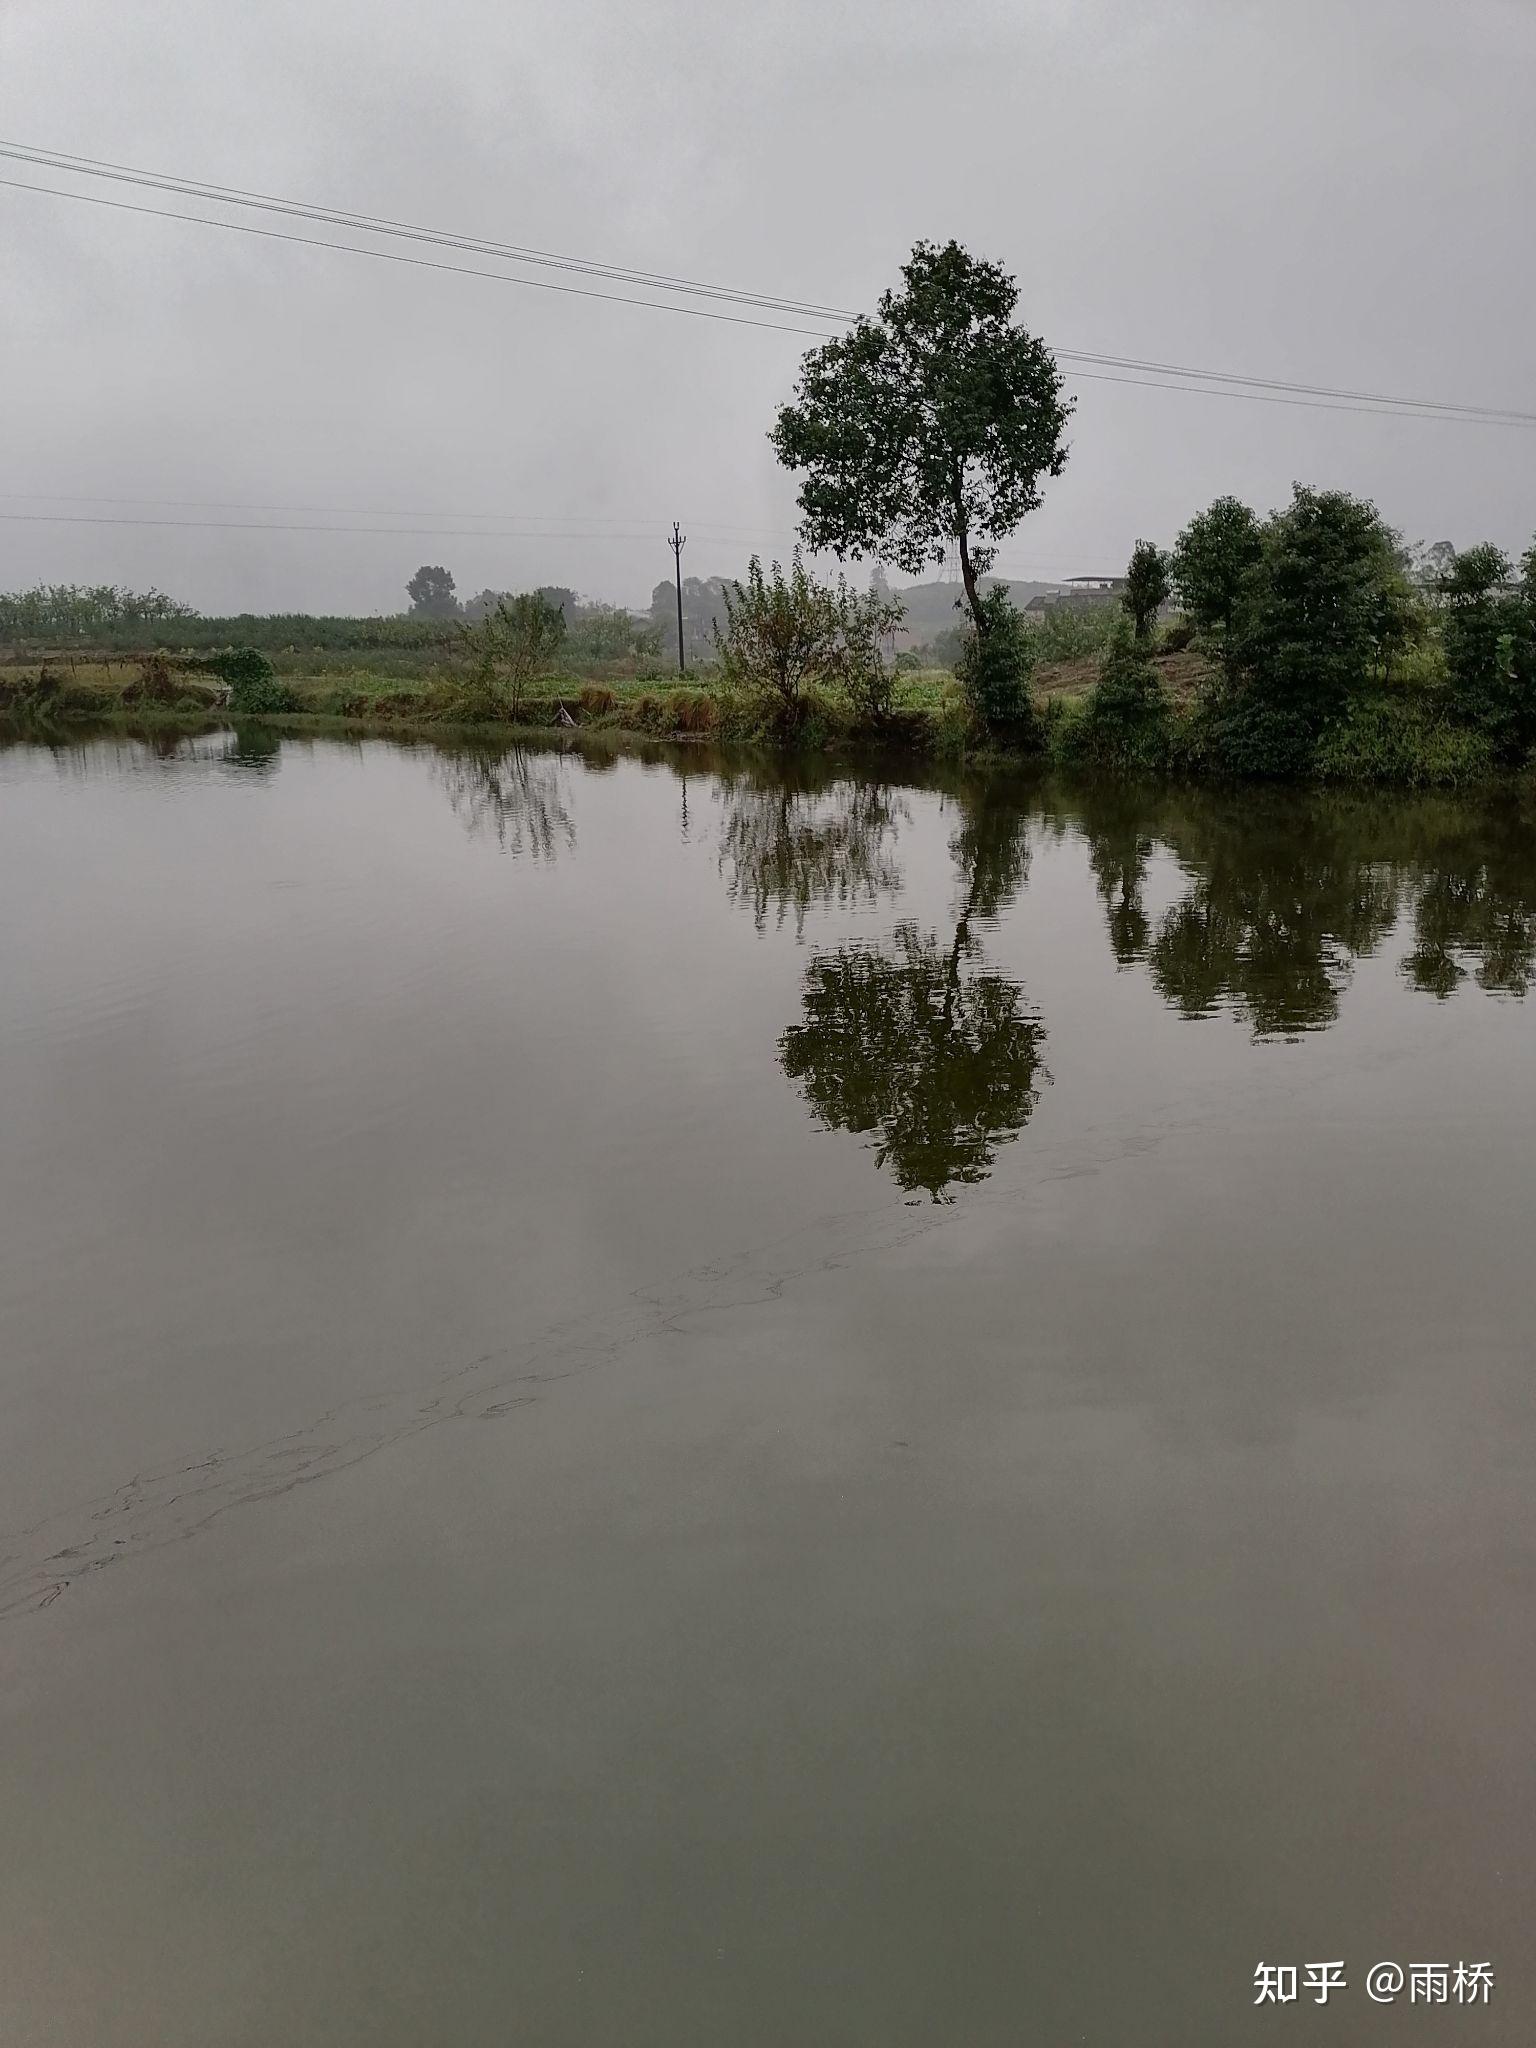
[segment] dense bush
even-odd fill
[[[249,715],[291,712],[298,708],[298,699],[292,690],[277,678],[271,662],[260,650],[246,646],[223,650],[186,665],[218,676],[227,686],[229,708],[236,713]]]
[[[1190,617],[1221,655],[1222,672],[1208,684],[1185,736],[1190,759],[1210,771],[1245,777],[1297,777],[1310,773],[1317,746],[1360,694],[1387,679],[1390,667],[1426,630],[1422,605],[1408,578],[1401,545],[1369,503],[1332,490],[1320,492],[1297,486],[1290,505],[1261,524],[1234,500],[1220,500],[1185,529],[1173,553],[1174,578]]]
[[[1116,603],[1073,600],[1054,605],[1039,614],[1031,614],[1026,618],[1035,660],[1040,663],[1063,662],[1102,654],[1112,641],[1122,614]]]
[[[838,687],[857,719],[882,725],[891,713],[895,677],[885,663],[881,643],[899,626],[903,607],[879,587],[860,596],[841,577],[836,587],[821,584],[806,569],[797,548],[787,576],[777,561],[766,575],[758,556],[751,557],[746,582],[726,585],[723,595],[727,621],[714,635],[727,694],[742,693],[753,703],[760,724],[774,737],[808,739],[806,690],[814,683]],[[825,723],[824,706],[817,717]]]
[[[967,636],[957,674],[972,715],[987,732],[1029,749],[1038,748],[1043,743],[1043,728],[1030,686],[1036,655],[1035,634],[1013,604],[1004,585],[993,586],[980,600],[985,630],[972,629]]]
[[[505,721],[517,722],[522,716],[534,677],[546,672],[562,646],[566,631],[563,612],[541,589],[499,598],[492,610],[473,626],[460,629],[470,661],[469,676],[456,685],[447,685],[447,695],[458,700],[447,707],[452,715],[470,723]]]
[[[1353,701],[1342,719],[1329,728],[1314,750],[1310,769],[1324,781],[1409,787],[1452,787],[1472,784],[1487,777],[1495,764],[1488,738],[1451,717],[1440,693],[1397,690],[1367,694]]]
[[[1512,586],[1510,560],[1496,547],[1486,543],[1455,554],[1436,587],[1446,607],[1442,630],[1446,668],[1458,713],[1486,740],[1494,758],[1506,765],[1520,760],[1536,738],[1536,676],[1531,651],[1536,638],[1536,608],[1531,603],[1536,547],[1525,559],[1525,577],[1521,587]]]
[[[1168,767],[1172,740],[1172,709],[1149,653],[1130,620],[1123,620],[1102,664],[1098,684],[1080,711],[1061,727],[1053,748],[1065,761],[1125,772],[1156,773]]]

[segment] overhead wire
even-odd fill
[[[644,290],[710,299],[718,303],[845,323],[857,317],[850,309],[473,236],[376,215],[143,169],[115,162],[0,140],[0,156],[68,173],[351,229],[355,232],[397,238],[634,285]],[[1314,384],[1143,357],[1061,347],[1052,352],[1086,381],[1118,383],[1134,388],[1170,389],[1390,417],[1436,417],[1468,424],[1536,427],[1536,412],[1458,400],[1420,398],[1341,385]],[[606,292],[465,266],[227,221],[11,179],[0,179],[1,186],[164,218],[558,292],[827,339],[831,330],[749,318],[658,298]]]

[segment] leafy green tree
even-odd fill
[[[995,557],[995,544],[1040,504],[1043,478],[1059,476],[1068,457],[1064,434],[1072,406],[1062,395],[1062,378],[1047,345],[1014,323],[1018,286],[1000,265],[975,258],[953,240],[941,247],[920,241],[902,270],[902,288],[882,294],[877,313],[804,357],[794,401],[781,409],[770,437],[781,463],[804,474],[799,493],[803,540],[810,549],[881,559],[913,575],[957,553],[974,631],[983,638],[997,619],[985,611],[978,583]]]
[[[583,663],[611,663],[626,660],[656,659],[662,650],[659,639],[652,628],[623,607],[594,604],[579,606],[574,615],[568,614],[565,656],[567,666]]]
[[[1260,524],[1252,510],[1231,496],[1216,499],[1208,509],[1191,520],[1179,536],[1170,558],[1171,583],[1182,607],[1199,632],[1225,646],[1229,644],[1242,592],[1263,551]]]
[[[461,629],[470,654],[471,681],[461,711],[471,721],[521,717],[529,686],[540,673],[546,672],[565,639],[565,616],[539,590],[499,599],[494,609],[477,625]]]
[[[441,565],[422,565],[410,579],[406,587],[411,600],[411,614],[418,617],[437,618],[457,617],[459,610],[453,575]]]
[[[1192,737],[1210,764],[1225,772],[1248,776],[1295,776],[1309,772],[1323,730],[1343,716],[1351,698],[1381,676],[1393,653],[1408,643],[1418,624],[1418,607],[1404,567],[1400,543],[1370,503],[1339,492],[1296,486],[1291,504],[1259,529],[1259,555],[1236,583],[1223,626],[1224,686],[1205,697]]]
[[[1138,643],[1150,644],[1159,609],[1168,599],[1171,587],[1169,560],[1167,555],[1153,543],[1138,539],[1130,559],[1122,603],[1132,622],[1135,638]]]
[[[1456,551],[1452,543],[1445,539],[1433,543],[1417,542],[1405,550],[1405,567],[1410,581],[1428,602],[1439,594],[1442,581],[1454,564]]]
[[[1331,710],[1408,636],[1411,600],[1397,540],[1370,502],[1339,492],[1296,486],[1291,505],[1267,522],[1258,580],[1249,585],[1240,653],[1275,690],[1306,699],[1322,711]]]
[[[1512,606],[1513,628],[1512,664],[1520,715],[1528,732],[1536,728],[1536,540],[1521,558],[1521,575],[1517,594]]]
[[[141,594],[123,586],[38,585],[29,590],[0,595],[0,638],[9,641],[47,640],[60,641],[112,635],[116,629],[197,619],[194,608],[153,588]]]

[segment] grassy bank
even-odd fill
[[[711,677],[663,682],[635,679],[596,683],[549,677],[534,685],[507,716],[467,717],[461,678],[451,670],[404,678],[387,670],[352,666],[344,671],[288,672],[270,709],[238,712],[240,718],[291,730],[371,730],[493,737],[571,729],[622,739],[761,742],[766,735],[760,706]],[[227,693],[214,679],[156,660],[71,658],[0,664],[0,717],[40,731],[93,722],[197,731],[231,716]],[[1478,736],[1451,718],[1442,690],[1411,678],[1358,698],[1317,748],[1312,781],[1348,786],[1458,789],[1497,779],[1489,752]],[[1046,758],[1058,765],[1099,770],[1143,767],[1183,780],[1229,780],[1209,759],[1207,694],[1215,672],[1198,653],[1182,651],[1159,654],[1152,665],[1159,691],[1156,758],[1143,762],[1105,757],[1094,741],[1106,712],[1100,665],[1092,656],[1041,665],[1033,676]],[[865,722],[835,690],[807,689],[797,747],[810,753],[868,748],[950,760],[1008,755],[1009,745],[976,731],[956,678],[946,670],[905,672],[896,679],[892,709],[879,723]]]
[[[638,737],[758,740],[765,736],[761,708],[708,670],[691,677],[586,680],[553,675],[536,681],[510,715],[489,719],[465,718],[464,672],[446,664],[404,674],[388,666],[306,661],[300,654],[276,666],[280,708],[241,714],[275,721],[437,729],[474,726],[496,731],[577,727]],[[167,658],[110,653],[30,655],[14,652],[0,658],[0,714],[40,723],[115,720],[200,724],[227,707],[228,693],[216,680]],[[988,750],[971,728],[962,691],[950,670],[906,669],[895,678],[890,716],[876,725],[863,721],[837,690],[810,688],[805,693],[802,747],[868,742],[949,754]],[[1048,716],[1065,717],[1087,700],[1096,686],[1099,664],[1089,655],[1040,665],[1033,681]],[[1172,704],[1188,706],[1208,668],[1199,655],[1182,651],[1158,657],[1157,669]]]

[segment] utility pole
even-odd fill
[[[687,538],[681,534],[678,522],[674,521],[673,532],[667,543],[674,553],[675,560],[679,674],[686,674],[683,631],[683,610],[681,580],[681,553]]]

